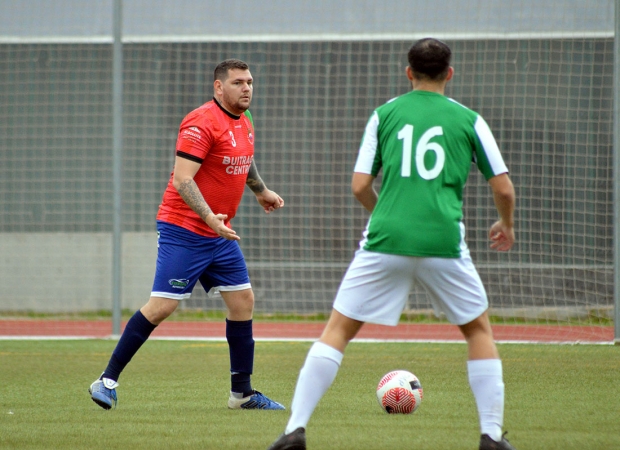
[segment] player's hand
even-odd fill
[[[515,241],[515,236],[513,227],[509,227],[505,225],[502,221],[498,221],[491,226],[489,233],[489,238],[492,242],[490,246],[493,249],[499,251],[507,251],[511,249]]]
[[[210,227],[220,236],[228,240],[240,240],[240,238],[235,231],[225,225],[225,221],[228,216],[224,214],[216,214],[210,213],[207,217],[205,221],[209,227]]]
[[[284,200],[276,193],[266,188],[264,191],[256,196],[258,203],[263,207],[264,211],[268,214],[272,212],[277,209],[284,207]]]

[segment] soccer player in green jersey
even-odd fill
[[[450,65],[451,49],[437,39],[427,38],[416,42],[409,51],[406,73],[413,90],[381,106],[372,113],[362,140],[352,180],[352,190],[355,197],[371,214],[363,239],[343,279],[335,299],[332,314],[319,340],[311,348],[299,376],[285,433],[272,444],[269,450],[301,450],[306,448],[305,429],[317,404],[335,379],[346,347],[366,322],[396,326],[415,280],[424,286],[436,310],[443,312],[461,331],[468,345],[468,379],[478,410],[481,433],[479,449],[515,449],[502,434],[504,406],[504,388],[501,362],[493,337],[487,311],[488,301],[484,287],[471,259],[464,237],[462,218],[462,193],[473,161],[489,183],[499,218],[489,229],[490,247],[498,251],[508,251],[514,244],[513,214],[515,205],[515,192],[496,142],[487,124],[480,115],[445,96],[445,87],[455,72]],[[383,174],[380,195],[375,190],[372,183],[381,170]]]

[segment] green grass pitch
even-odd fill
[[[104,368],[116,342],[108,340],[0,340],[0,449],[204,449],[265,449],[283,431],[289,411],[231,411],[226,408],[229,385],[227,344],[219,341],[148,341],[120,378],[118,409],[105,412],[91,401],[86,389]],[[336,382],[320,403],[308,427],[308,448],[325,450],[424,449],[477,449],[479,434],[475,404],[467,382],[464,345],[417,343],[353,343],[349,346]],[[503,358],[506,393],[505,429],[509,431],[508,438],[519,449],[620,449],[620,347],[600,345],[526,345],[504,344],[499,346]],[[289,407],[297,376],[311,342],[268,342],[258,341],[256,347],[254,387]],[[384,414],[377,403],[374,390],[382,374],[397,368],[410,370],[420,378],[424,391],[424,401],[416,413],[408,416]]]

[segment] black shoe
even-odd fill
[[[502,436],[501,441],[495,441],[486,434],[481,435],[479,450],[517,450],[505,439],[506,431]]]
[[[267,450],[306,450],[306,445],[305,428],[300,427],[288,434],[282,434]]]

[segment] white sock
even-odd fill
[[[496,441],[501,441],[502,432],[504,407],[504,388],[502,368],[502,362],[498,359],[488,359],[484,360],[471,360],[467,362],[469,383],[475,398],[479,414],[481,434],[487,434]]]
[[[306,428],[308,422],[317,404],[336,378],[343,356],[341,352],[321,342],[318,341],[314,343],[309,352],[299,375],[291,407],[291,415],[284,433],[288,434],[300,427]]]

